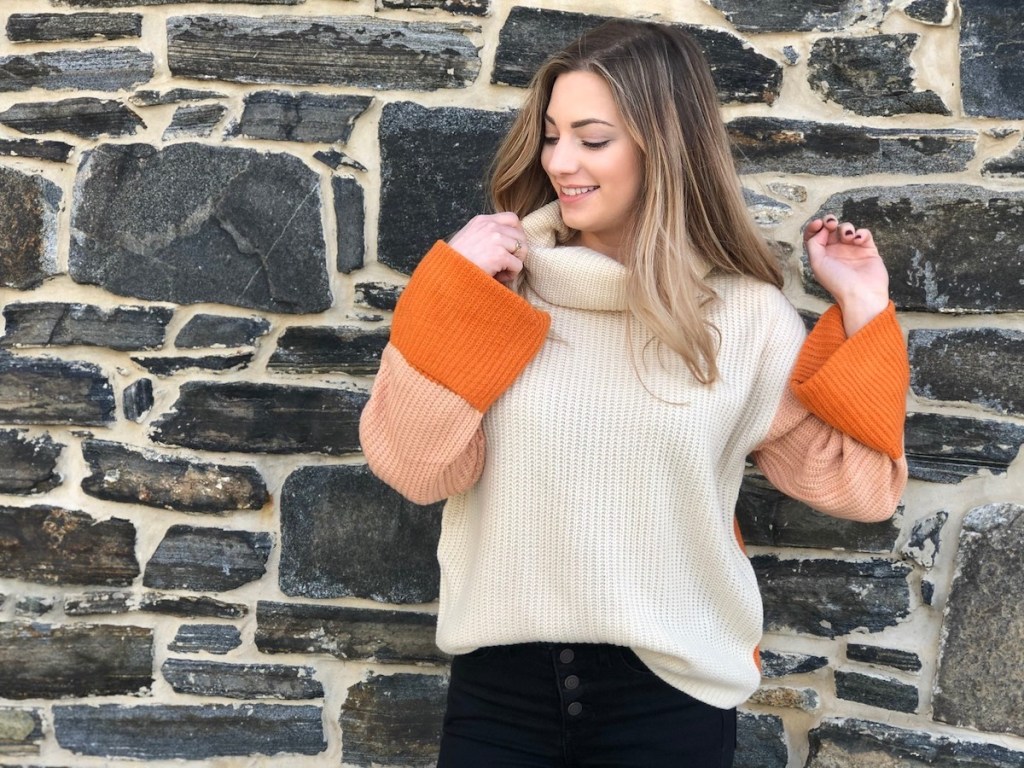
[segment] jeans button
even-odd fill
[[[573,649],[566,648],[561,651],[559,655],[559,661],[564,664],[568,664],[573,661],[575,655]]]
[[[580,683],[579,677],[575,675],[570,675],[564,679],[564,687],[568,690],[573,690],[579,687]]]
[[[570,716],[578,716],[582,711],[583,707],[580,702],[572,702],[567,706],[567,711]]]

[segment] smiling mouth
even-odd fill
[[[586,187],[560,187],[560,193],[567,197],[572,197],[579,196],[598,189],[598,186],[590,186]]]

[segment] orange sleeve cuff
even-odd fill
[[[401,353],[407,362],[424,375],[462,397],[480,412],[484,412],[508,388],[539,350],[547,337],[550,317],[477,267],[442,241],[437,241],[414,272],[396,307],[390,341]]]
[[[896,318],[894,305],[890,302],[887,308],[850,338],[846,338],[840,308],[833,306],[822,315],[802,347],[790,380],[793,393],[807,409],[829,424],[862,443],[897,460],[903,455],[903,439],[909,372],[907,350]]]

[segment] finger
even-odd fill
[[[840,240],[845,243],[852,243],[856,232],[856,229],[851,222],[844,222],[838,226],[838,231]]]
[[[498,212],[500,213],[490,214],[485,217],[503,226],[510,226],[514,227],[519,225],[520,220],[517,214],[510,212]]]
[[[866,246],[874,246],[873,236],[870,230],[865,228],[861,228],[855,231],[854,241],[857,245]]]
[[[836,216],[832,214],[827,214],[824,218],[824,225],[826,229],[830,232],[834,232],[837,228],[840,225]]]
[[[825,224],[822,219],[814,219],[806,225],[803,235],[805,241],[810,240],[823,229]]]

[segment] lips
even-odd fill
[[[566,187],[562,186],[559,188],[561,196],[570,197],[576,197],[598,189],[598,186],[574,187]]]

